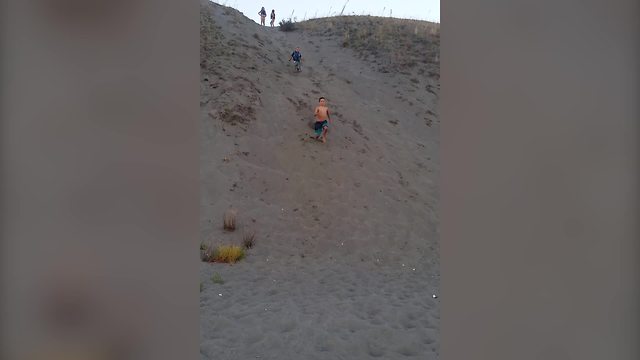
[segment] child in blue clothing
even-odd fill
[[[293,60],[297,71],[301,71],[301,65],[300,67],[302,60],[302,56],[300,52],[300,47],[296,47],[294,52],[291,55],[289,61]]]

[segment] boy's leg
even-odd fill
[[[326,142],[326,138],[328,131],[328,125],[327,127],[326,125],[322,127],[322,141],[323,143]]]

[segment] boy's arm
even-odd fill
[[[327,110],[327,117],[330,123],[331,122],[332,124],[332,121],[330,117],[330,113],[328,107]]]

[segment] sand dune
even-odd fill
[[[201,238],[212,245],[241,243],[243,233],[256,232],[256,243],[245,259],[233,265],[201,263],[201,355],[203,359],[436,359],[439,352],[439,298],[433,299],[439,288],[438,226],[439,126],[438,114],[439,68],[437,61],[437,43],[419,36],[407,39],[407,54],[357,42],[367,37],[350,28],[349,43],[345,43],[345,22],[364,19],[322,19],[302,24],[304,30],[285,32],[260,26],[235,10],[203,0],[201,8]],[[326,97],[334,119],[325,145],[310,138],[313,110],[320,95]],[[222,229],[223,213],[231,207],[238,210],[238,230],[229,233]],[[373,34],[394,29],[382,19],[366,17],[366,24],[358,23],[359,29],[371,28]],[[296,74],[288,58],[294,46],[300,46],[304,57],[303,71]],[[217,273],[225,283],[210,280]],[[417,39],[423,41],[414,48],[409,45]]]

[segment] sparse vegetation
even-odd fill
[[[209,9],[201,4],[200,13],[200,65],[202,69],[215,68],[215,61],[216,57],[222,55],[224,52],[224,47],[221,45],[224,40],[221,29],[214,21]]]
[[[224,280],[222,278],[220,274],[216,273],[214,273],[211,278],[211,281],[215,284],[224,284]]]
[[[223,229],[227,231],[234,231],[236,228],[236,221],[237,211],[233,209],[229,209],[224,215],[223,222]]]
[[[239,246],[229,245],[222,245],[215,248],[206,246],[204,250],[201,250],[201,260],[204,262],[213,262],[230,263],[234,263],[244,258],[245,254],[244,248]]]
[[[206,262],[211,262],[234,263],[245,257],[245,249],[249,249],[253,247],[255,243],[255,232],[251,232],[242,234],[242,241],[241,246],[235,245],[220,245],[215,247],[209,242],[202,242],[200,245],[200,253],[201,261]],[[225,231],[234,231],[237,225],[236,222],[237,210],[233,209],[230,209],[225,212],[223,222],[223,227]],[[219,275],[214,274],[211,280],[215,283],[223,283],[222,279]]]
[[[255,244],[255,233],[253,232],[251,233],[245,234],[243,237],[243,241],[242,243],[245,249],[249,249],[253,247]]]
[[[357,52],[362,59],[369,59],[379,65],[379,71],[384,72],[415,68],[420,66],[429,68],[439,65],[440,24],[424,21],[371,16],[336,16],[336,17],[313,19],[297,23],[297,27],[303,31],[318,35],[335,37],[343,47],[351,48]]]
[[[202,243],[201,242],[200,249],[200,255],[201,261],[206,262],[210,262],[213,257],[213,251],[214,249],[209,245]]]
[[[286,19],[281,20],[279,24],[279,29],[282,31],[289,32],[287,31],[292,31],[296,30],[296,28],[295,24],[290,17],[289,19],[285,20]]]
[[[218,247],[213,253],[213,262],[234,263],[240,260],[245,257],[245,252],[243,248],[239,246],[230,246],[224,245]]]

